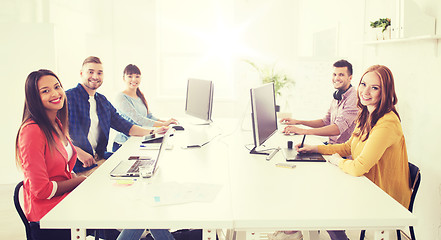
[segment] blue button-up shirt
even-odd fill
[[[69,133],[73,143],[77,147],[92,155],[93,155],[93,149],[87,137],[89,132],[91,122],[90,117],[90,110],[89,95],[82,85],[78,83],[77,87],[67,90],[66,95],[68,100],[69,120]],[[94,96],[97,106],[97,113],[99,121],[100,133],[97,146],[95,150],[99,157],[107,159],[112,154],[107,152],[107,146],[109,138],[110,128],[128,135],[133,124],[121,117],[111,103],[107,100],[105,96],[96,92]],[[85,168],[82,166],[82,162],[78,161],[77,162],[74,168],[74,172],[81,172],[89,169],[93,167]]]

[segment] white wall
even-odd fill
[[[24,94],[24,83],[27,76],[30,72],[41,68],[54,69],[55,65],[54,32],[54,26],[34,10],[39,7],[40,13],[47,12],[37,5],[32,1],[10,1],[3,1],[0,5],[0,31],[2,35],[0,38],[0,55],[2,58],[0,66],[0,71],[2,74],[1,82],[3,91],[0,95],[0,100],[3,116],[0,121],[0,130],[3,136],[0,140],[0,150],[2,157],[0,171],[0,182],[17,182],[17,180],[22,178],[15,165],[15,138],[20,125],[23,112]]]
[[[409,161],[419,166],[422,172],[422,180],[419,192],[414,207],[414,212],[418,217],[419,221],[416,229],[419,239],[441,239],[441,170],[441,164],[438,145],[441,134],[441,127],[440,122],[441,112],[438,104],[441,100],[441,95],[439,94],[441,74],[441,62],[438,57],[441,53],[439,49],[435,50],[435,42],[431,41],[421,41],[423,42],[402,43],[391,46],[378,46],[378,54],[366,57],[366,66],[379,63],[390,67],[394,75],[398,100],[398,110],[402,120],[402,124],[406,139]]]
[[[441,85],[441,63],[440,59],[441,47],[436,40],[425,40],[421,41],[415,41],[364,47],[365,54],[363,59],[365,67],[375,64],[382,64],[387,66],[393,71],[398,97],[398,110],[402,120],[402,124],[406,139],[409,161],[419,166],[422,172],[422,181],[413,210],[419,221],[415,229],[418,239],[441,239],[441,162],[439,158],[438,144],[441,133],[441,127],[440,122],[441,112],[438,104],[441,100],[439,92]],[[417,1],[422,10],[441,21],[441,6],[438,1]],[[436,32],[441,33],[441,26],[438,27]]]

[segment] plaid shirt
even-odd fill
[[[69,118],[69,133],[73,143],[75,146],[80,148],[93,156],[93,149],[87,138],[91,123],[90,116],[90,112],[89,95],[80,83],[77,87],[67,90],[66,95],[68,100]],[[109,138],[110,127],[111,128],[128,135],[130,130],[133,125],[118,114],[117,111],[104,95],[95,92],[95,98],[97,105],[97,113],[99,121],[100,133],[97,146],[95,150],[99,157],[107,159],[111,154],[106,151]],[[78,161],[74,168],[74,172],[81,172],[89,169],[93,167],[86,168],[82,167],[82,162]]]
[[[357,91],[354,87],[351,87],[342,95],[342,99],[339,101],[333,98],[331,104],[326,116],[322,119],[326,126],[327,125],[336,124],[340,131],[340,135],[332,136],[329,137],[329,144],[335,144],[344,143],[351,137],[356,125],[356,120],[358,112],[357,101]]]

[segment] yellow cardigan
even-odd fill
[[[357,137],[353,135],[347,142],[340,144],[322,146],[318,146],[318,153],[330,155],[328,154],[338,153],[342,156],[348,156],[352,155],[353,160],[345,159],[339,163],[339,167],[345,172],[354,176],[360,176],[364,175],[405,207],[408,208],[410,200],[411,192],[409,182],[409,176],[408,159],[405,141],[401,126],[400,120],[394,112],[389,112],[379,119],[371,131],[369,137],[366,141],[362,142],[363,136]],[[359,127],[354,130],[359,132]]]

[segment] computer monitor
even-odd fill
[[[208,124],[212,122],[212,115],[213,95],[214,85],[212,81],[208,80],[192,79],[188,79],[186,98],[185,113],[191,116],[195,117],[204,121],[203,124]]]
[[[269,153],[262,147],[264,142],[270,138],[278,129],[277,124],[277,119],[275,105],[275,98],[274,83],[268,83],[255,88],[251,88],[250,92],[251,98],[251,107],[252,113],[251,113],[254,142],[255,147],[251,151],[250,153],[255,154],[264,154],[268,155]]]

